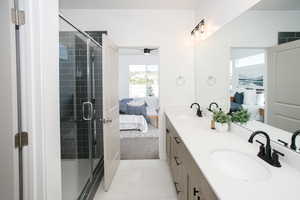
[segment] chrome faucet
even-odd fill
[[[270,138],[269,136],[266,132],[262,131],[256,131],[252,133],[248,141],[249,143],[253,143],[253,140],[255,136],[260,134],[265,136],[266,138],[266,146],[264,146],[264,144],[256,140],[256,142],[260,143],[261,144],[258,155],[257,156],[271,165],[275,167],[281,167],[281,165],[279,161],[279,156],[277,155],[285,156],[282,153],[274,149],[273,150],[273,154],[272,151],[270,142]]]
[[[192,109],[194,105],[197,105],[198,109],[197,107],[197,114],[196,112],[197,116],[202,117],[202,111],[201,111],[199,103],[192,103],[190,107]]]
[[[296,138],[299,134],[300,136],[300,130],[297,130],[297,132],[296,130],[292,136],[291,143],[290,147],[291,149],[296,151],[297,150],[296,143]]]
[[[216,110],[218,107],[219,109],[219,105],[215,102],[211,102],[213,103],[210,103],[208,110],[208,111],[213,112],[212,105],[215,105]]]

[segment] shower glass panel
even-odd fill
[[[91,42],[88,38],[68,24],[64,20],[60,19],[59,46],[60,53],[59,58],[60,88],[60,105],[61,139],[62,194],[62,199],[69,200],[84,199],[85,194],[92,182],[93,166],[92,154],[94,141],[92,137],[97,137],[97,134],[93,134],[94,121],[93,117],[95,100],[94,95],[93,65],[91,59]]]
[[[91,86],[92,99],[94,111],[93,122],[92,121],[93,128],[92,132],[93,137],[92,141],[92,148],[93,170],[95,170],[103,159],[103,130],[103,125],[101,120],[102,118],[102,66],[102,62],[101,58],[102,52],[101,48],[93,43],[89,43],[89,52],[90,60],[89,58],[90,63],[92,82]]]

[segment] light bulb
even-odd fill
[[[205,30],[205,25],[203,24],[200,25],[200,30],[201,34],[203,34]]]

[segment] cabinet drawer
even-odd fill
[[[171,158],[171,146],[172,138],[169,132],[170,131],[166,131],[166,154],[168,163],[170,166],[171,162],[170,164]]]
[[[173,171],[173,178],[175,189],[176,189],[177,197],[178,200],[188,200],[188,174],[183,164],[183,163],[176,159],[176,157],[172,159]]]

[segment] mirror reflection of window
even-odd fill
[[[231,83],[230,87],[231,95],[231,100],[230,111],[233,112],[237,111],[241,109],[247,109],[251,114],[251,120],[264,121],[264,115],[262,111],[265,107],[265,90],[264,86],[265,70],[265,49],[249,48],[232,48],[231,52],[230,69],[230,78]]]
[[[142,97],[153,96],[158,97],[159,88],[158,81],[158,70],[159,70],[157,65],[129,65],[129,97],[131,98]]]
[[[264,82],[265,60],[265,56],[264,49],[244,49],[236,48],[232,50],[232,73],[232,89],[235,90],[243,89],[264,90]]]

